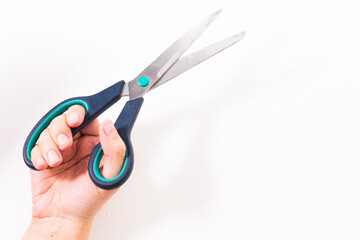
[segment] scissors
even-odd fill
[[[114,124],[126,147],[126,154],[122,168],[120,172],[115,178],[110,179],[106,179],[99,173],[99,166],[103,153],[100,143],[93,147],[88,164],[88,171],[91,179],[95,185],[103,189],[113,189],[122,185],[129,177],[132,171],[134,162],[134,153],[130,137],[132,129],[144,100],[143,97],[148,91],[152,90],[205,60],[211,57],[242,39],[245,33],[245,31],[225,39],[184,57],[180,58],[184,53],[205,30],[212,21],[223,11],[219,9],[204,20],[191,29],[169,47],[165,51],[134,79],[128,82],[122,80],[107,88],[95,94],[90,96],[70,98],[60,103],[54,107],[41,118],[31,131],[26,140],[23,149],[23,157],[26,165],[32,169],[36,170],[31,160],[30,154],[32,149],[35,145],[42,131],[47,128],[52,120],[66,111],[70,106],[77,105],[83,106],[86,110],[84,121],[80,126],[72,129],[73,136],[95,119],[107,109],[124,96],[129,96],[129,100],[125,104],[119,116]]]

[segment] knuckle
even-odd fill
[[[59,126],[61,126],[65,124],[65,117],[64,115],[60,115],[56,117],[51,121],[51,122],[48,128],[49,128],[51,132],[57,132],[57,128],[58,130]]]
[[[38,139],[38,144],[41,145],[42,145],[47,141],[49,134],[50,136],[49,129],[47,128],[43,130],[40,135]]]

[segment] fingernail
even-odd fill
[[[103,128],[105,133],[107,136],[111,136],[111,137],[116,135],[117,133],[117,131],[113,124],[109,122],[110,123],[105,124]]]
[[[45,164],[46,165],[44,160],[43,157],[40,156],[35,159],[36,165],[39,169],[45,168]]]
[[[58,163],[60,159],[57,153],[53,150],[52,150],[48,152],[48,159],[49,165],[56,165],[56,163]]]
[[[79,119],[79,115],[77,113],[73,112],[74,113],[70,113],[67,117],[67,120],[68,124],[73,124],[77,123]]]
[[[58,143],[59,147],[59,148],[63,149],[64,148],[69,144],[70,140],[65,134],[59,134],[57,138]]]

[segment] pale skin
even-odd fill
[[[93,218],[103,205],[117,190],[103,190],[95,186],[88,175],[88,163],[92,147],[100,141],[104,152],[100,165],[100,172],[104,178],[111,179],[118,175],[121,169],[125,155],[125,145],[110,120],[105,120],[102,124],[96,119],[72,138],[71,128],[79,126],[84,119],[85,111],[82,106],[71,106],[66,113],[57,117],[50,123],[49,127],[42,132],[39,138],[38,143],[31,151],[31,158],[34,165],[39,171],[30,170],[31,176],[32,202],[32,217],[31,222],[22,240],[33,239],[65,239],[70,240],[75,239],[80,240],[88,238]]]

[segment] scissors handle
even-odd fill
[[[77,97],[68,99],[60,103],[54,107],[40,119],[40,120],[34,127],[31,131],[26,140],[23,149],[23,157],[26,164],[29,168],[36,170],[32,163],[30,155],[32,149],[35,145],[42,131],[47,128],[52,120],[66,111],[70,107],[74,105],[79,105],[83,106],[86,110],[85,118],[82,124],[78,127],[72,129],[72,134],[73,136],[95,119],[102,113],[121,98],[121,91],[124,86],[125,82],[120,80],[119,82],[94,95],[82,97]]]
[[[125,144],[126,148],[126,156],[124,160],[123,166],[119,174],[115,178],[111,179],[106,179],[102,177],[99,171],[99,166],[103,153],[100,143],[98,144],[92,149],[88,166],[88,170],[90,177],[94,184],[103,189],[107,189],[108,190],[116,188],[122,185],[129,177],[132,171],[134,162],[134,155],[131,141],[130,137],[132,129],[144,100],[140,97],[126,102],[125,106],[119,116],[114,125]]]

